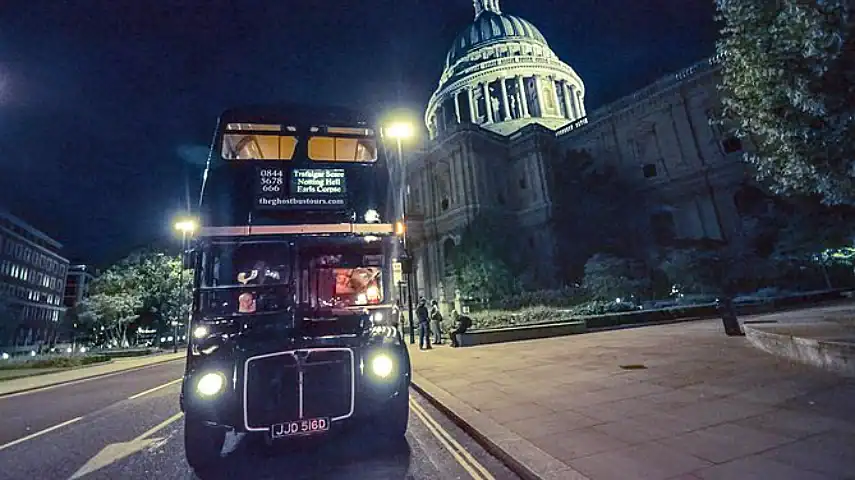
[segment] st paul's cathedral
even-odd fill
[[[559,240],[549,226],[552,212],[548,178],[550,162],[571,152],[585,152],[594,158],[597,167],[614,171],[657,199],[649,214],[652,225],[667,229],[677,239],[710,239],[724,241],[742,226],[737,200],[749,179],[741,154],[744,145],[737,139],[725,137],[710,121],[719,107],[717,88],[720,67],[716,58],[706,59],[659,80],[623,98],[590,112],[585,108],[585,82],[571,66],[555,54],[540,31],[529,21],[502,11],[499,0],[474,0],[475,18],[456,38],[447,53],[440,81],[428,104],[423,117],[430,137],[421,150],[405,155],[409,241],[413,256],[417,294],[450,305],[454,299],[454,282],[449,260],[465,226],[482,212],[496,209],[516,217],[514,235],[522,240],[530,262],[546,266],[552,264],[556,249]],[[539,275],[550,276],[550,268],[539,268]]]

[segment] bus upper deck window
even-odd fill
[[[265,135],[257,134],[225,134],[223,138],[222,153],[223,158],[228,160],[241,159],[254,160],[258,159],[269,160],[292,160],[296,148],[297,140],[294,136]]]
[[[376,143],[373,138],[347,138],[320,136],[312,136],[309,141],[308,147],[310,159],[318,161],[349,162],[361,162],[370,163],[377,161],[377,152]]]

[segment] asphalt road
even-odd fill
[[[184,459],[182,419],[177,402],[184,362],[176,361],[107,377],[0,398],[0,479],[147,479],[196,478]],[[232,435],[227,438],[224,453],[226,458],[218,478],[405,479],[511,479],[517,477],[415,392],[411,392],[411,410],[406,443],[391,447],[378,442],[363,432],[353,431],[332,439],[322,446],[302,451],[266,447]]]

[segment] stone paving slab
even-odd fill
[[[429,351],[411,350],[415,384],[449,410],[462,412],[457,421],[501,447],[505,443],[528,471],[539,471],[555,478],[627,479],[712,478],[855,478],[855,380],[770,355],[752,347],[744,337],[725,337],[719,320],[712,320],[458,349],[440,345]],[[795,310],[789,315],[804,315]]]
[[[140,357],[135,357],[116,359],[108,363],[71,369],[60,372],[16,379],[0,382],[0,396],[13,394],[85,379],[107,375],[123,371],[181,359],[187,355],[184,351],[177,353],[155,354]]]

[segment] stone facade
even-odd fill
[[[417,294],[449,303],[453,300],[454,284],[447,261],[465,226],[481,212],[492,210],[513,216],[520,229],[509,233],[519,237],[542,282],[552,277],[556,239],[550,230],[551,204],[547,178],[550,162],[573,151],[588,151],[599,167],[629,178],[653,200],[650,215],[653,235],[660,237],[725,240],[741,230],[741,222],[735,199],[746,183],[747,173],[740,154],[743,147],[737,139],[725,138],[709,121],[718,107],[717,87],[719,75],[718,59],[713,58],[666,77],[626,97],[587,114],[584,105],[584,85],[572,69],[554,56],[542,36],[527,21],[500,13],[497,0],[476,0],[477,20],[460,35],[448,55],[445,72],[424,116],[431,138],[425,148],[406,157],[409,243],[414,256]],[[529,91],[527,85],[533,85],[533,94],[520,104],[517,91]],[[484,110],[484,91],[492,98],[496,108]],[[541,48],[539,54],[526,54],[525,46]],[[490,29],[494,36],[487,41],[480,35]]]

